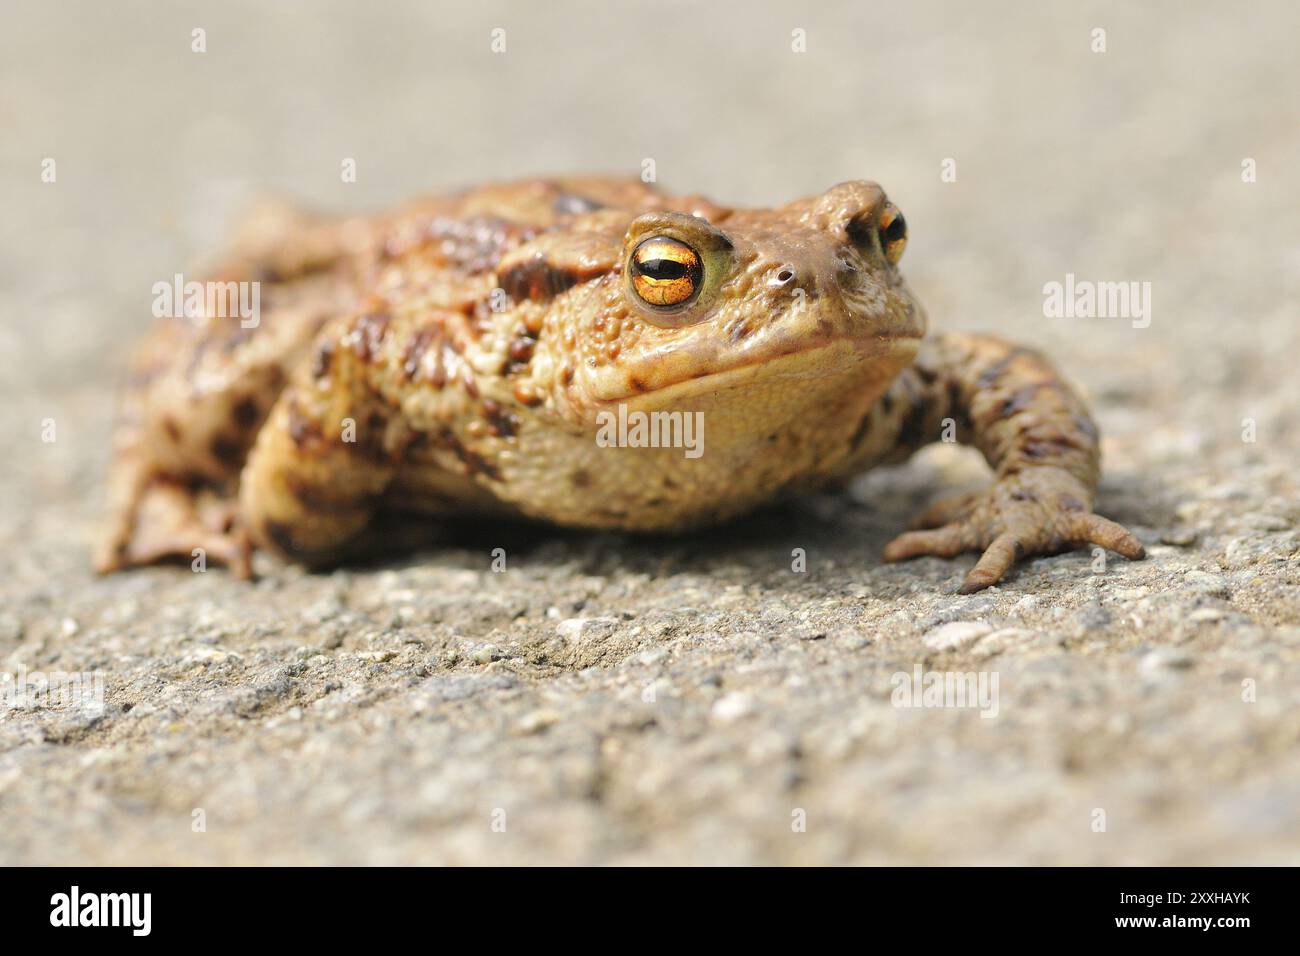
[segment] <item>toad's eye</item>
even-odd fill
[[[907,226],[902,213],[890,203],[882,212],[879,222],[879,231],[882,247],[886,257],[891,264],[898,264],[907,242]]]
[[[704,272],[700,257],[692,247],[681,241],[670,237],[650,237],[638,244],[632,253],[629,265],[632,285],[638,296],[648,305],[658,308],[672,308],[689,302],[697,295],[703,284]]]

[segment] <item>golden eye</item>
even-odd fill
[[[631,283],[637,294],[646,304],[659,308],[672,308],[689,302],[697,295],[703,284],[704,272],[700,257],[692,247],[681,241],[670,237],[650,237],[637,244],[630,258]]]
[[[907,228],[905,220],[901,212],[890,203],[882,213],[879,223],[879,232],[883,249],[886,257],[891,264],[897,264],[901,258],[907,241]]]

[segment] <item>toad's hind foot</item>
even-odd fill
[[[983,550],[982,556],[963,581],[960,592],[966,595],[998,583],[1015,562],[1029,556],[1052,554],[1092,544],[1112,550],[1133,561],[1144,557],[1144,548],[1137,538],[1121,525],[1088,511],[1086,503],[1092,497],[1079,481],[1060,469],[1044,467],[1005,477],[979,495],[934,506],[924,511],[918,523],[927,530],[909,531],[887,544],[883,557],[890,562],[926,555],[952,557],[969,550]],[[952,520],[933,528],[940,515]]]
[[[203,569],[209,561],[228,566],[237,577],[247,579],[252,577],[252,545],[239,520],[235,501],[205,490],[197,491],[172,481],[154,480],[143,488],[127,519],[114,524],[102,540],[95,556],[95,570],[101,574],[171,559],[182,559],[197,563],[196,568]]]

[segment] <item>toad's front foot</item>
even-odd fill
[[[1137,538],[1122,526],[1090,511],[1091,492],[1066,470],[1039,466],[1002,478],[984,492],[940,501],[918,516],[917,525],[925,530],[909,531],[887,544],[883,557],[890,562],[926,555],[949,557],[971,550],[983,550],[983,555],[964,580],[959,592],[969,594],[997,583],[1015,562],[1031,555],[1054,554],[1091,544],[1099,545],[1134,560],[1144,557],[1144,548]]]

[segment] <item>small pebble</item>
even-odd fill
[[[551,709],[543,708],[531,712],[523,716],[518,722],[516,726],[519,733],[526,735],[536,734],[559,722],[562,716],[556,711]]]
[[[984,656],[991,656],[1015,647],[1030,645],[1040,638],[1037,633],[1031,630],[1022,628],[1004,628],[992,632],[978,641],[975,651]]]
[[[834,643],[850,650],[859,650],[868,646],[872,643],[872,638],[858,630],[850,628],[840,628],[831,631],[828,636]]]
[[[1194,661],[1191,655],[1185,652],[1171,648],[1160,648],[1149,652],[1143,656],[1139,663],[1139,669],[1144,673],[1151,675],[1157,675],[1167,670],[1184,669],[1191,667]]]
[[[1230,593],[1227,583],[1223,577],[1219,575],[1199,570],[1190,570],[1185,575],[1183,581],[1185,587],[1213,596],[1227,597]]]
[[[927,633],[923,638],[923,643],[929,648],[940,651],[960,648],[970,644],[991,632],[993,627],[983,622],[958,621],[943,625]]]
[[[571,618],[560,621],[556,628],[557,634],[566,640],[574,643],[601,639],[610,636],[620,623],[616,618]]]
[[[1075,623],[1081,630],[1095,630],[1107,627],[1112,621],[1111,613],[1097,600],[1093,600],[1079,609],[1074,616]]]
[[[743,692],[732,692],[721,697],[714,704],[711,711],[713,718],[723,723],[730,723],[744,718],[754,713],[755,709],[755,704],[751,696]]]

